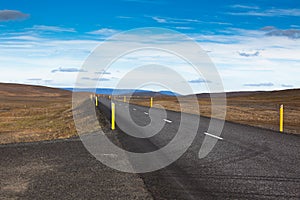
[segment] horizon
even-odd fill
[[[151,1],[147,0],[115,0],[107,2],[87,1],[85,3],[73,2],[71,8],[68,2],[50,1],[41,2],[34,0],[25,3],[15,0],[0,3],[0,38],[1,82],[37,85],[59,88],[66,87],[74,87],[79,73],[84,72],[82,67],[86,59],[97,46],[113,36],[132,29],[143,27],[155,27],[171,29],[186,35],[197,42],[210,58],[217,69],[223,82],[225,92],[244,91],[268,91],[300,88],[300,81],[297,76],[300,72],[300,19],[300,6],[298,2],[288,0],[283,3],[279,2],[243,1],[232,0],[224,2],[220,0],[216,0],[206,3],[195,1],[176,2],[168,0]],[[204,80],[198,77],[188,69],[188,65],[180,62],[173,63],[159,58],[157,53],[149,51],[149,54],[135,54],[138,56],[143,57],[150,62],[155,61],[178,67],[179,73],[185,77],[186,81],[195,93],[206,93],[208,80]],[[81,77],[92,83],[98,82],[104,88],[113,88],[121,79],[130,67],[128,61],[133,58],[128,56],[112,67],[107,71],[103,71],[92,77]],[[152,85],[151,87],[141,89],[157,91],[161,89]],[[89,10],[88,14],[83,10]],[[138,41],[139,35],[135,35]],[[166,10],[165,6],[171,8]]]
[[[51,88],[55,89],[59,89],[69,91],[76,89],[91,90],[101,89],[106,90],[136,90],[146,92],[171,92],[175,94],[178,94],[182,96],[190,95],[195,94],[212,94],[209,92],[204,92],[188,94],[183,94],[177,93],[173,91],[167,90],[148,90],[140,89],[118,88],[82,88],[64,87],[56,87],[40,85],[35,85],[18,83],[14,83],[0,82],[0,84],[13,84],[27,86],[37,86]],[[271,90],[264,90],[246,91],[248,90],[223,91],[226,93],[234,93],[253,92],[272,92],[281,91],[296,90],[300,90],[300,88],[291,88],[287,89]],[[98,94],[103,94],[101,93],[95,93]]]

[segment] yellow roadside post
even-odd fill
[[[115,130],[115,105],[113,102],[111,105],[111,129],[114,130]]]
[[[95,99],[95,104],[97,108],[98,106],[98,96],[96,96]]]
[[[153,105],[153,97],[151,97],[150,102],[150,107],[154,106]]]
[[[124,99],[123,101],[125,104],[126,100],[126,96],[124,96]]]
[[[284,109],[282,104],[280,107],[280,132],[283,132],[283,113]]]

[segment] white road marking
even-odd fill
[[[220,137],[206,132],[204,132],[204,134],[215,138],[221,140],[222,140],[224,139]]]
[[[163,119],[164,121],[168,123],[172,123],[172,121],[171,120]]]
[[[137,109],[133,108],[134,111]]]
[[[103,156],[115,158],[117,157],[117,154],[100,154]]]
[[[148,115],[147,111],[146,113],[145,111],[144,114]]]

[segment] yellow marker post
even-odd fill
[[[283,132],[283,113],[284,109],[282,104],[280,107],[280,132]]]
[[[111,129],[114,130],[115,130],[115,105],[113,102],[111,105]]]
[[[97,108],[98,105],[98,97],[96,95],[95,100],[95,104]]]
[[[150,102],[150,107],[154,106],[153,105],[153,97],[151,97]]]
[[[125,104],[126,100],[126,96],[124,96],[124,99],[123,101]]]

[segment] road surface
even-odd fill
[[[209,119],[201,117],[196,137],[188,151],[175,162],[167,167],[154,172],[139,174],[122,173],[109,168],[97,161],[84,147],[78,138],[45,142],[27,143],[0,145],[0,180],[0,199],[139,199],[273,199],[300,199],[300,137],[233,123],[226,122],[221,136],[224,140],[219,140],[210,154],[203,159],[198,159],[198,153],[208,127]],[[144,139],[139,139],[129,136],[117,128],[112,133],[127,151],[148,152],[158,149],[167,144],[176,132],[180,118],[180,113],[168,111],[163,119],[158,117],[157,120],[168,120],[160,133],[156,136]],[[132,118],[137,124],[145,126],[151,122],[149,116],[149,108],[118,102],[116,106],[117,116],[117,124],[126,124],[128,119],[122,119],[122,109],[129,105]],[[100,99],[99,109],[110,120],[110,101],[106,99]],[[190,114],[191,124],[197,116]],[[132,128],[129,123],[128,128]],[[131,130],[133,134],[136,130]]]
[[[161,170],[155,172],[140,174],[144,181],[148,189],[155,197],[171,199],[253,199],[258,198],[275,199],[300,199],[300,137],[254,127],[242,125],[234,123],[226,122],[223,130],[221,136],[223,140],[219,140],[211,153],[203,159],[198,159],[198,153],[208,128],[209,119],[201,116],[197,135],[192,145],[182,157],[170,166]],[[166,119],[165,127],[158,133],[158,137],[152,137],[149,139],[137,139],[122,132],[116,136],[122,144],[124,149],[135,152],[146,152],[155,150],[167,144],[176,132],[180,118],[180,113],[171,111],[167,111],[167,117],[161,120]],[[135,105],[129,105],[130,113],[135,123],[144,126],[150,123],[149,112],[149,108]],[[129,120],[123,118],[122,110],[129,104],[120,102],[116,102],[116,116],[117,124]],[[106,99],[99,99],[103,103],[98,107],[110,118],[110,101]],[[194,121],[195,115],[190,115],[190,122]],[[187,127],[187,134],[189,130]]]

